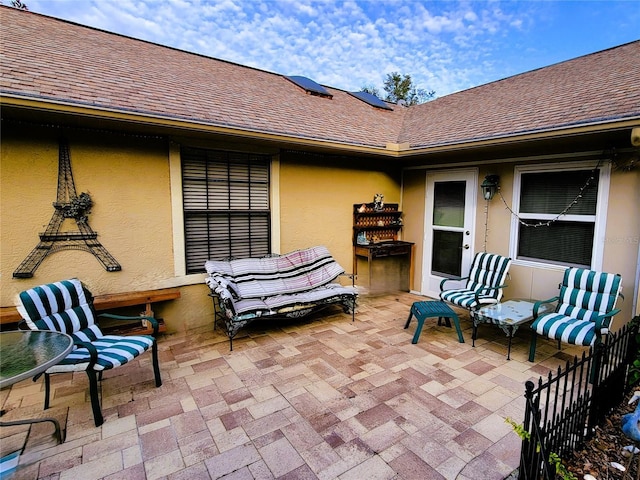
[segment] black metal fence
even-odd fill
[[[627,379],[630,365],[639,352],[636,338],[638,331],[638,322],[633,321],[617,333],[607,335],[605,341],[567,363],[564,369],[558,367],[557,372],[550,372],[547,379],[540,378],[537,386],[531,381],[526,382],[526,400],[523,438],[518,476],[519,480],[552,480],[556,474],[556,465],[549,457],[566,458],[592,436],[595,428],[611,410],[620,404],[629,389]]]

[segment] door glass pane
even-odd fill
[[[462,181],[455,181],[453,182],[435,182],[434,187],[434,200],[433,225],[441,226],[458,227],[462,228],[464,225],[464,218],[465,196],[466,182]]]
[[[442,231],[434,230],[433,235],[432,264],[432,273],[440,276],[449,277],[461,277],[462,250],[463,232]]]

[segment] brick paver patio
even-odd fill
[[[101,387],[105,423],[97,428],[93,425],[86,374],[52,376],[52,408],[43,413],[43,381],[26,380],[0,392],[0,401],[8,419],[54,415],[67,429],[66,443],[55,445],[50,424],[34,425],[14,479],[128,479],[317,479],[330,480],[418,479],[503,480],[518,466],[520,440],[505,421],[506,417],[522,422],[524,382],[554,370],[579,350],[557,350],[553,342],[540,342],[534,364],[527,361],[529,338],[527,327],[515,335],[510,361],[506,360],[507,337],[497,326],[481,326],[475,349],[471,345],[471,324],[465,311],[458,310],[466,343],[459,343],[455,330],[427,320],[418,344],[411,343],[417,322],[403,329],[412,303],[426,298],[407,293],[361,297],[355,323],[338,308],[308,319],[249,326],[234,341],[234,351],[230,353],[227,339],[218,329],[161,336],[159,343],[163,386],[155,389],[149,355],[105,375]],[[27,427],[3,427],[0,431],[3,454],[25,441]]]

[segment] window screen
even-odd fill
[[[523,221],[519,224],[518,237],[518,255],[519,259],[571,266],[591,267],[593,254],[599,172],[588,170],[562,171],[527,173],[521,174],[520,209],[518,216]]]
[[[269,176],[270,160],[269,156],[183,147],[181,152],[187,274],[204,272],[204,263],[209,259],[220,259],[232,257],[253,257],[267,255],[270,251],[270,233]]]

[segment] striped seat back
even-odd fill
[[[232,260],[229,265],[233,276],[232,285],[238,297],[243,299],[262,298],[279,295],[299,293],[323,286],[333,281],[344,272],[343,268],[339,265],[323,245],[295,251],[279,256],[260,258],[251,258]]]
[[[560,291],[559,300],[556,312],[575,319],[591,320],[598,316],[613,310],[622,288],[621,275],[613,274],[578,268],[569,268],[565,271]]]
[[[17,308],[31,330],[46,330],[57,331],[72,334],[83,331],[88,339],[94,339],[102,335],[95,323],[93,310],[87,299],[81,282],[77,278],[38,286],[20,293]]]
[[[495,254],[485,253],[478,253],[474,258],[470,271],[466,287],[468,290],[477,291],[483,288],[482,295],[486,297],[492,297],[499,301],[502,297],[503,289],[498,287],[505,284],[506,278],[511,262],[510,258]],[[483,289],[490,288],[487,290]]]

